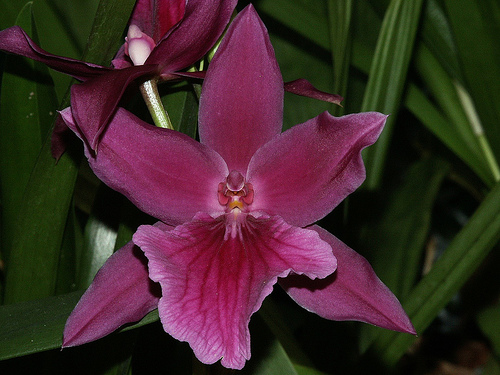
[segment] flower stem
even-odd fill
[[[164,108],[158,91],[157,84],[157,79],[152,79],[141,84],[140,89],[142,95],[145,101],[149,111],[156,126],[159,127],[174,130],[172,123],[167,113]]]

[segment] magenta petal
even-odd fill
[[[144,32],[153,38],[157,42],[175,25],[182,19],[186,4],[186,0],[138,0],[136,4],[128,25],[136,25]]]
[[[384,328],[407,333],[416,334],[414,327],[397,299],[394,295],[376,275],[367,260],[347,246],[327,231],[315,225],[312,229],[319,233],[321,239],[329,243],[338,262],[338,267],[334,274],[323,280],[312,280],[299,275],[292,275],[280,281],[280,284],[295,301],[302,307],[327,319],[336,320],[355,320],[369,323]]]
[[[234,19],[210,65],[203,86],[200,100],[199,123],[200,140],[223,156],[231,170],[237,170],[244,174],[250,159],[257,149],[281,131],[283,110],[283,83],[278,65],[265,27],[252,6],[248,6]]]
[[[140,77],[151,75],[156,71],[157,67],[153,65],[146,65],[142,66],[134,66],[129,68],[113,70],[103,75],[77,85],[73,85],[71,89],[71,104],[73,115],[81,132],[92,149],[96,150],[100,136],[105,127],[114,113],[119,102],[127,86],[134,80]]]
[[[142,121],[126,110],[119,108],[103,135],[96,155],[86,147],[86,155],[95,174],[107,185],[125,195],[141,210],[168,224],[177,225],[191,219],[199,210],[212,214],[222,213],[224,207],[219,204],[217,194],[218,184],[226,179],[228,172],[225,163],[217,153],[182,133],[152,126]],[[60,113],[66,123],[80,138],[85,139],[76,125],[71,115],[71,109],[67,108]]]
[[[256,152],[248,168],[247,181],[253,185],[255,196],[251,209],[279,215],[292,225],[305,226],[313,223],[326,215],[361,184],[365,177],[365,170],[361,156],[361,150],[375,142],[383,128],[387,116],[373,112],[354,114],[336,118],[325,112],[315,118],[294,127],[276,137]]]
[[[147,265],[147,260],[144,255],[133,243],[129,243],[112,255],[98,272],[93,282],[84,294],[67,320],[63,336],[63,347],[69,347],[79,345],[96,340],[107,335],[126,323],[138,321],[149,312],[157,308],[160,292],[159,286],[151,281],[148,276]],[[162,227],[166,230],[166,226]]]
[[[329,245],[320,239],[314,231],[290,226],[278,217],[247,218],[242,225],[240,234],[225,240],[226,222],[223,216],[215,219],[205,214],[198,214],[193,221],[166,232],[151,226],[140,226],[132,240],[145,252],[149,262],[149,274],[151,279],[160,283],[163,292],[159,304],[159,314],[165,330],[175,338],[189,343],[198,359],[204,363],[211,364],[222,358],[222,365],[230,368],[241,369],[250,357],[250,339],[248,326],[251,315],[259,309],[264,298],[270,293],[278,277],[284,277],[291,271],[313,278],[327,276],[335,270],[336,262]]]
[[[148,58],[147,63],[158,64],[163,68],[162,73],[168,74],[185,68],[190,66],[202,58],[213,46],[222,34],[230,19],[237,2],[237,0],[189,0],[186,5],[183,19],[165,38],[161,40]]]
[[[284,83],[284,90],[295,94],[308,97],[339,105],[343,101],[343,97],[339,95],[327,93],[319,90],[314,87],[311,83],[304,79],[298,79],[293,81]]]
[[[97,76],[109,71],[111,69],[97,65],[73,59],[57,56],[49,53],[37,46],[19,26],[13,26],[13,27],[0,31],[0,50],[18,55],[24,56],[43,63],[47,65],[53,69],[83,81],[89,78]]]

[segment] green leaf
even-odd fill
[[[122,201],[122,197],[103,184],[101,184],[95,198],[93,207],[86,224],[84,232],[84,244],[82,254],[78,263],[77,281],[76,285],[77,289],[82,290],[87,288],[91,283],[97,272],[105,262],[113,253],[117,236],[118,221],[119,217],[118,212],[118,208]]]
[[[422,38],[426,46],[445,69],[450,76],[456,78],[462,77],[457,50],[449,21],[444,11],[436,0],[429,0],[426,4],[421,30],[422,34]]]
[[[267,15],[272,17],[279,22],[296,32],[301,36],[310,40],[327,50],[330,50],[329,32],[328,23],[328,11],[326,2],[322,0],[296,0],[292,1],[286,0],[260,0],[257,5],[260,14],[264,16],[264,20],[267,24],[265,17]]]
[[[366,111],[376,111],[391,114],[381,136],[374,146],[367,149],[365,155],[365,164],[367,168],[367,175],[366,186],[371,190],[378,186],[382,176],[386,155],[388,149],[393,128],[401,100],[416,33],[419,22],[423,0],[410,1],[398,0],[392,0],[384,18],[370,72],[367,86],[361,110]]]
[[[405,104],[408,110],[432,133],[458,157],[472,169],[483,181],[487,186],[494,186],[494,180],[490,171],[486,166],[482,158],[476,153],[470,152],[468,146],[463,139],[459,136],[452,122],[448,119],[445,116],[424,93],[424,92],[415,85],[409,84],[405,98]]]
[[[0,13],[0,30],[2,30],[13,25],[18,16],[21,11],[28,3],[32,3],[32,1],[24,0],[0,0],[0,9],[3,9]]]
[[[492,186],[498,175],[498,171],[494,166],[490,169],[489,159],[485,155],[484,149],[481,143],[481,137],[476,129],[475,116],[471,117],[465,110],[470,110],[466,105],[463,98],[463,89],[456,79],[452,79],[437,60],[424,45],[420,45],[415,54],[416,67],[429,92],[441,108],[451,125],[451,131],[448,137],[453,138],[462,138],[465,149],[454,150],[472,169],[478,171],[479,176],[484,176],[483,180],[487,185]],[[437,126],[430,126],[431,131],[436,132],[441,129],[433,129]]]
[[[196,140],[198,124],[198,115],[199,101],[194,89],[186,92],[182,107],[182,114],[180,119],[178,122],[178,130],[183,133],[186,134]],[[200,85],[197,86],[201,87]]]
[[[449,169],[448,163],[436,158],[428,158],[415,163],[408,169],[403,177],[402,184],[393,191],[384,191],[390,199],[384,204],[385,208],[381,216],[376,219],[376,223],[368,227],[364,234],[364,247],[370,249],[370,257],[372,265],[378,276],[400,300],[404,301],[415,284],[420,273],[422,260],[431,220],[432,211],[436,197],[443,180]],[[363,325],[361,329],[360,341],[361,351],[365,350],[382,330],[368,325]]]
[[[250,328],[252,333],[252,357],[241,371],[241,375],[298,375],[291,361],[281,343],[274,335],[268,326],[259,315],[255,315],[252,319]]]
[[[32,173],[22,200],[22,205],[19,210],[19,216],[11,247],[16,250],[9,259],[6,279],[5,302],[10,303],[49,296],[55,292],[60,251],[73,191],[77,170],[76,163],[68,153],[64,154],[60,161],[56,164],[50,153],[50,137],[47,137]],[[111,59],[120,43],[121,35],[133,5],[134,1],[108,1],[102,0],[93,27],[93,36],[89,40],[89,46],[86,54],[89,61],[105,62]]]
[[[437,158],[428,158],[417,162],[408,168],[403,177],[402,184],[394,191],[389,194],[390,199],[382,215],[370,229],[367,239],[368,244],[374,247],[374,260],[372,264],[378,275],[391,290],[400,298],[405,299],[413,287],[418,277],[423,252],[428,234],[435,200],[444,178],[449,170],[449,164]]]
[[[19,237],[27,235],[18,231],[19,226],[23,219],[20,213],[22,209],[26,204],[23,194],[31,182],[31,173],[51,123],[54,117],[57,106],[53,85],[47,69],[44,65],[22,58],[14,56],[8,56],[5,71],[2,80],[2,85],[0,111],[1,134],[0,139],[0,152],[3,156],[0,161],[0,173],[2,204],[2,248],[7,264],[6,296],[10,296],[15,283],[20,282],[19,289],[26,288],[29,280],[22,279],[22,275],[12,274],[25,262],[19,258],[19,251],[17,247]],[[33,36],[34,40],[38,39],[36,29],[32,23],[31,2],[24,7],[19,16],[17,23]],[[43,250],[38,253],[44,254]]]
[[[408,314],[418,333],[422,332],[432,321],[438,313],[464,284],[481,263],[488,253],[500,240],[500,183],[498,183],[487,196],[465,226],[454,238],[444,253],[433,266],[428,274],[424,277],[403,302],[403,306]],[[376,355],[382,363],[393,365],[405,352],[415,339],[412,335],[383,331],[375,343],[372,354]]]
[[[124,41],[122,38],[129,18],[135,4],[135,0],[101,0],[99,4],[88,41],[83,56],[85,61],[103,65],[105,66],[109,65],[111,61]]]
[[[497,303],[496,305],[486,308],[477,315],[477,323],[483,334],[488,338],[492,348],[492,356],[482,370],[484,375],[500,375],[500,324],[499,320],[500,312],[500,304]]]
[[[500,57],[497,51],[500,44],[500,4],[495,0],[486,0],[477,2],[464,0],[443,2],[449,17],[457,47],[465,81],[464,86],[471,95],[486,135],[493,149],[497,160],[500,160],[500,129],[498,125],[500,121],[500,71]]]
[[[266,324],[269,329],[281,344],[292,362],[296,368],[299,367],[307,368],[312,367],[312,362],[301,348],[290,329],[286,323],[286,320],[281,311],[279,305],[274,302],[272,298],[267,298],[262,305],[260,310],[258,311],[258,315]]]
[[[295,1],[279,0],[263,0],[258,2],[256,6],[269,31],[284,80],[289,81],[301,78],[307,79],[318,89],[329,92],[333,92],[333,74],[331,63],[328,8],[327,2],[320,0],[314,0],[312,7],[310,1],[302,0]],[[294,125],[306,121],[324,111],[337,107],[317,100],[298,96],[285,92],[284,125],[284,130]]]
[[[444,113],[450,120],[456,133],[455,137],[461,137],[467,145],[468,151],[476,157],[480,156],[478,149],[479,145],[458,96],[457,91],[452,79],[446,72],[438,61],[424,45],[420,45],[415,54],[415,64],[420,76],[424,81],[426,89],[428,89],[433,98],[437,101],[438,105],[442,108]]]
[[[0,94],[0,153],[5,156],[0,159],[0,180],[2,204],[2,239],[4,254],[7,258],[12,241],[12,234],[15,226],[15,222],[24,191],[32,169],[57,108],[53,85],[47,68],[43,65],[24,58],[8,55],[6,58]],[[32,25],[31,2],[23,8],[16,22],[37,40],[36,30]]]
[[[197,132],[198,110],[198,99],[192,85],[186,82],[184,82],[174,86],[168,85],[167,90],[167,94],[162,97],[162,101],[165,109],[168,113],[173,125],[175,129],[193,138],[196,138]]]
[[[60,250],[77,170],[76,164],[68,154],[62,156],[57,165],[50,152],[50,135],[45,142],[28,183],[19,212],[17,223],[7,270],[5,296],[5,303],[10,303],[51,296],[55,291]]]
[[[333,75],[334,85],[333,92],[344,97],[346,95],[349,75],[349,70],[351,54],[351,20],[353,5],[351,0],[328,0],[329,13],[330,35],[333,66]],[[343,107],[337,107],[335,110],[337,115],[343,114]]]
[[[99,0],[83,0],[73,3],[62,0],[43,0],[45,1],[34,0],[34,8],[35,20],[40,31],[40,37],[42,46],[48,45],[52,48],[50,52],[55,54],[73,58],[80,58],[83,54],[99,2]]]
[[[294,364],[295,369],[298,375],[328,375],[325,373],[315,369],[308,366],[306,366]]]
[[[322,58],[310,53],[307,49],[303,49],[293,43],[280,35],[275,34],[271,34],[272,43],[275,48],[277,58],[285,81],[290,81],[299,78],[304,78],[308,80],[316,87],[321,90],[329,92],[333,86],[332,77],[333,73],[330,64],[325,62]],[[284,119],[284,129],[287,129],[297,124],[302,123],[318,115],[322,112],[332,108],[331,104],[285,92]],[[311,65],[317,69],[310,69]]]
[[[57,55],[79,59],[81,58],[89,35],[99,0],[81,0],[74,2],[70,2],[63,0],[34,0],[33,7],[34,19],[40,35],[40,46],[49,52]],[[71,82],[71,77],[55,71],[51,70],[51,74],[54,80],[56,87],[56,91],[60,102],[63,98],[68,86]]]
[[[60,348],[62,341],[62,333],[66,320],[81,296],[82,292],[74,292],[68,294],[32,301],[23,302],[15,304],[0,306],[0,361],[39,352]],[[156,309],[144,317],[141,321],[122,330],[126,331],[140,327],[158,320],[158,314]]]
[[[128,200],[123,198],[122,201],[119,217],[120,215],[120,221],[117,233],[117,236],[114,250],[116,251],[122,247],[127,243],[132,240],[132,237],[136,230],[139,225],[148,224],[152,225],[158,220],[141,211]]]
[[[500,304],[487,308],[480,312],[477,316],[477,322],[484,335],[488,338],[492,346],[493,351],[498,360],[500,357],[500,323],[499,319],[500,315]]]
[[[430,74],[423,78],[429,81],[435,80],[439,82],[430,82],[430,89],[435,91],[440,103],[445,109],[439,108],[423,90],[411,82],[407,84],[406,94],[404,98],[404,105],[421,123],[463,161],[489,186],[494,186],[494,179],[490,169],[486,165],[483,157],[476,148],[474,152],[461,135],[461,131],[457,130],[457,126],[471,127],[468,120],[463,118],[465,115],[462,106],[456,107],[456,91],[450,91],[448,95],[439,91],[440,87],[447,90],[451,88],[447,85],[452,84],[448,76],[434,57],[422,56],[428,52],[425,46],[419,45],[415,52],[415,60],[419,64],[419,68],[426,71]],[[369,71],[369,62],[372,58],[372,54],[369,48],[357,38],[353,43],[353,65],[365,73]],[[462,125],[456,125],[455,121],[460,121]],[[446,111],[451,117],[446,116]],[[462,132],[468,132],[464,128]]]
[[[81,296],[81,292],[76,292],[67,295],[52,297],[46,299],[2,306],[0,308],[0,360],[12,358],[37,352],[60,347],[62,340],[62,331],[67,318]]]
[[[55,295],[64,294],[77,290],[76,285],[76,280],[77,258],[78,250],[82,248],[82,234],[75,213],[75,209],[71,203],[69,213],[63,236],[61,247],[57,273]]]

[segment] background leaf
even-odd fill
[[[463,86],[470,92],[487,136],[493,148],[497,161],[500,157],[500,130],[498,126],[500,119],[500,109],[498,105],[500,98],[500,56],[495,51],[500,42],[500,5],[497,1],[487,0],[479,2],[460,1],[444,2],[445,9],[449,17],[459,56],[460,63],[463,68],[464,79]]]
[[[82,292],[75,292],[62,295],[49,297],[43,299],[2,306],[0,310],[0,360],[23,356],[53,349],[60,349],[62,342],[62,333],[66,320],[81,296]],[[157,311],[153,311],[134,326],[127,327],[124,331],[140,327],[158,320]]]
[[[333,80],[334,78],[333,92],[344,97],[346,96],[348,87],[352,40],[351,35],[351,21],[353,8],[353,4],[351,0],[344,0],[340,1],[334,0],[328,0],[330,34],[333,68]],[[343,107],[336,107],[335,111],[337,115],[343,113]]]
[[[5,302],[9,303],[48,296],[54,293],[61,245],[69,211],[77,169],[74,159],[67,152],[60,160],[57,165],[51,155],[50,150],[50,137],[46,137],[24,194],[12,243],[12,248],[16,250],[10,257],[8,265],[5,292]],[[87,54],[89,59],[108,61],[113,57],[108,54],[110,40],[119,40],[118,36],[123,32],[124,25],[133,5],[133,1],[130,1],[127,12],[127,5],[120,1],[120,6],[111,2],[101,6],[93,28],[95,34],[100,34],[99,38],[93,38],[93,42],[102,46],[90,48]],[[113,17],[121,14],[127,14],[125,20]],[[116,12],[119,7],[121,12]]]
[[[62,56],[78,59],[82,57],[96,12],[100,0],[81,0],[77,1],[51,0],[33,0],[33,7],[34,19],[40,35],[39,45],[51,53]],[[72,78],[61,73],[51,70],[50,72],[54,81],[59,103],[63,100],[69,85],[72,81]]]
[[[433,266],[428,274],[424,277],[403,302],[403,306],[408,314],[418,333],[422,332],[437,314],[460,288],[484,259],[493,246],[497,244],[500,238],[500,184],[497,184],[488,195],[465,226],[449,245],[445,252]],[[376,342],[374,349],[383,363],[394,364],[404,353],[415,338],[409,335],[399,334],[385,330]]]
[[[418,161],[410,167],[402,178],[401,184],[396,187],[384,201],[382,212],[363,233],[362,241],[365,248],[369,249],[369,257],[375,270],[380,278],[400,300],[405,300],[421,275],[423,256],[431,222],[431,216],[437,194],[444,178],[449,170],[449,165],[441,160],[434,158],[429,158]],[[362,352],[382,330],[368,325],[363,325],[361,330],[360,345]]]
[[[27,206],[25,191],[30,184],[42,182],[39,178],[33,179],[32,171],[40,151],[56,109],[56,100],[53,85],[46,67],[41,64],[16,57],[8,57],[7,64],[13,70],[2,77],[1,120],[0,152],[4,155],[10,155],[0,161],[0,173],[2,185],[2,242],[3,254],[9,265],[5,289],[5,299],[6,303],[28,299],[32,295],[36,296],[40,292],[43,297],[53,291],[55,273],[49,262],[48,273],[35,285],[23,284],[30,281],[33,270],[32,266],[38,268],[48,264],[43,260],[58,257],[58,253],[53,254],[39,250],[40,259],[31,254],[27,256],[34,261],[25,261],[22,242],[31,235],[18,230],[27,220],[32,221],[31,212],[27,212],[27,217],[20,212],[33,209]],[[18,24],[31,32],[36,41],[37,35],[32,19],[31,2],[21,12],[18,18]],[[30,77],[22,76],[28,66]],[[30,205],[37,205],[34,201],[30,200]]]
[[[415,37],[420,18],[422,4],[421,0],[412,1],[392,0],[384,18],[373,60],[361,110],[366,111],[377,111],[390,114],[383,132],[376,144],[364,152],[367,171],[366,187],[373,189],[379,185],[382,175],[385,158],[402,96],[408,68],[413,49]]]

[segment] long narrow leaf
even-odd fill
[[[0,0],[0,9],[2,9],[2,12],[0,12],[0,30],[8,27],[12,25],[16,20],[23,7],[28,3],[28,1],[22,0]]]
[[[65,295],[49,297],[41,300],[24,302],[0,307],[0,360],[18,357],[39,352],[60,348],[62,343],[62,333],[67,318],[81,296],[82,292],[75,292]],[[127,327],[124,331],[142,326],[158,320],[158,314],[156,309],[135,325]]]
[[[432,321],[437,314],[450,300],[479,266],[488,253],[500,240],[500,183],[498,183],[487,196],[465,226],[452,241],[445,252],[433,266],[430,271],[415,288],[405,300],[403,305],[418,332],[422,332]],[[404,353],[415,339],[413,336],[388,332],[384,332],[375,343],[374,351],[382,362],[391,365],[401,358]]]
[[[371,249],[372,264],[378,275],[400,300],[405,300],[417,280],[420,273],[423,254],[431,222],[431,215],[436,197],[443,180],[449,169],[449,164],[437,158],[427,158],[414,163],[406,172],[403,177],[401,185],[389,193],[389,198],[380,217],[376,220],[376,224],[367,227],[364,238],[365,247]],[[383,331],[368,325],[362,325],[360,339],[362,351]]]
[[[458,60],[458,53],[449,21],[444,11],[436,0],[427,0],[425,8],[425,12],[421,26],[422,38],[426,46],[445,69],[450,76],[461,79],[462,75]]]
[[[415,65],[422,79],[424,80],[426,87],[451,121],[456,132],[456,136],[460,137],[464,140],[468,147],[468,151],[476,156],[480,155],[478,148],[479,145],[469,122],[460,102],[455,86],[451,78],[441,66],[437,60],[424,45],[420,45],[415,55]]]
[[[50,136],[45,142],[29,180],[20,211],[12,247],[15,251],[10,258],[7,270],[5,302],[9,303],[48,296],[54,294],[61,245],[66,224],[77,171],[77,163],[67,154],[63,155],[57,166],[50,152]],[[104,62],[110,60],[115,52],[116,45],[120,43],[120,37],[134,3],[133,1],[106,1],[102,0],[94,23],[93,32],[96,36],[90,40],[86,58],[92,61]]]
[[[500,304],[489,307],[479,313],[477,317],[477,322],[484,335],[489,338],[495,357],[500,361],[500,322],[498,318],[500,315]]]
[[[42,300],[25,302],[0,307],[0,360],[7,359],[42,351],[56,348],[60,346],[62,342],[62,330],[69,314],[74,307],[81,295],[81,291],[70,294],[61,296],[51,297]]]
[[[13,250],[9,259],[7,271],[5,297],[5,304],[50,296],[55,292],[59,259],[60,255],[59,250],[61,246],[74,184],[76,177],[77,166],[70,156],[63,156],[57,165],[52,157],[50,149],[50,135],[45,142],[29,181],[20,210],[12,246]]]
[[[344,97],[346,94],[349,75],[349,71],[351,52],[351,35],[350,28],[353,4],[351,0],[344,0],[340,1],[334,0],[328,0],[329,9],[330,31],[331,47],[333,63],[334,92]],[[336,112],[342,114],[342,107],[337,107]]]
[[[121,37],[123,33],[129,17],[135,4],[135,0],[101,0],[99,4],[92,28],[83,56],[86,61],[104,65],[108,65],[124,41]]]
[[[46,50],[54,54],[79,59],[82,55],[88,38],[99,0],[81,0],[77,1],[57,0],[33,1],[33,10],[34,20],[39,33],[39,45]],[[50,72],[55,84],[56,92],[61,103],[71,81],[71,77],[52,70]]]
[[[497,52],[500,41],[500,6],[497,0],[472,1],[462,0],[444,2],[445,8],[449,17],[459,54],[460,62],[463,68],[465,82],[462,83],[470,94],[475,105],[486,134],[497,160],[500,160],[500,129],[498,125],[500,121],[500,71],[500,57]]]
[[[253,331],[252,340],[252,358],[241,371],[241,375],[298,375],[294,367],[291,360],[282,345],[278,339],[263,320],[259,314],[252,318],[252,327]]]
[[[300,35],[316,43],[326,50],[330,50],[329,34],[327,13],[327,5],[325,1],[321,0],[296,0],[292,1],[286,0],[262,0],[257,3],[258,8],[264,15],[268,15],[295,31]]]
[[[424,91],[415,84],[410,82],[407,86],[404,102],[405,107],[431,132],[474,171],[487,185],[493,186],[494,180],[490,171],[477,151],[473,153],[458,131],[455,127],[454,123],[428,96]],[[372,60],[372,52],[363,44],[358,40],[354,40],[353,47],[352,61],[354,66],[367,74],[369,70],[368,62]],[[419,56],[426,47],[418,46],[415,51],[416,55],[415,60],[424,59],[426,58]],[[449,103],[448,110],[453,112],[453,107],[456,103],[447,98],[441,98]],[[453,118],[463,119],[459,113],[463,110],[460,108],[457,113],[453,113]],[[439,73],[433,71],[433,75]]]
[[[422,0],[409,1],[397,0],[392,0],[385,16],[372,63],[368,82],[361,110],[366,111],[374,110],[393,115],[389,119],[381,136],[375,145],[367,149],[365,161],[367,168],[367,177],[366,186],[373,189],[377,187],[381,179],[386,155],[395,121],[401,100],[418,24],[422,6]]]
[[[490,172],[479,155],[469,152],[469,148],[463,139],[459,136],[452,123],[417,86],[410,84],[407,90],[405,100],[405,104],[408,110],[431,132],[463,161],[489,186],[493,185],[494,181]]]
[[[2,208],[2,251],[7,263],[11,247],[16,221],[24,192],[32,170],[57,107],[53,85],[47,68],[43,65],[15,56],[6,56],[0,95],[0,152],[3,157],[0,160],[0,180]],[[31,2],[23,8],[16,23],[37,39],[36,31],[32,24]]]
[[[104,263],[113,253],[117,236],[118,218],[118,208],[123,198],[103,184],[101,184],[96,195],[92,211],[86,224],[84,232],[84,244],[82,254],[78,264],[77,289],[82,290],[87,288],[90,284],[98,271]]]

